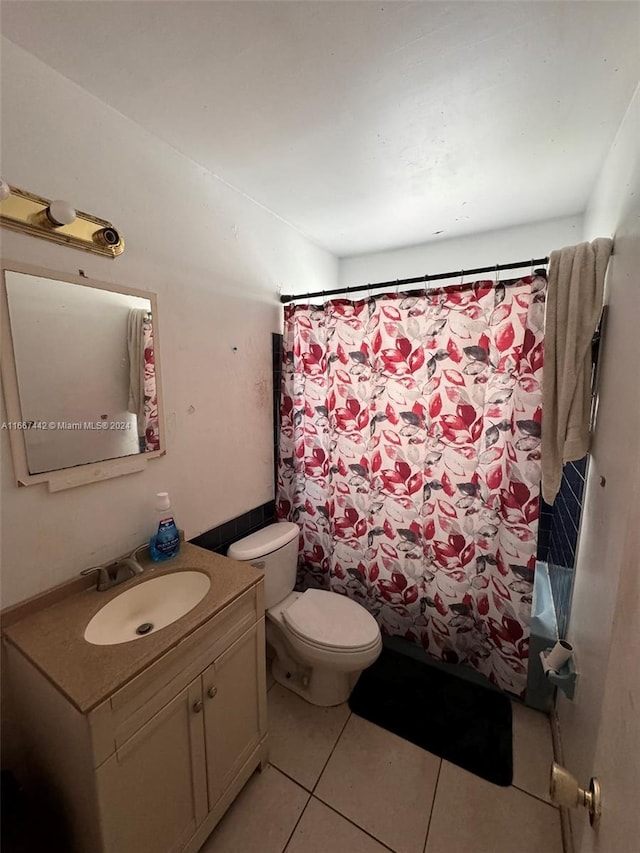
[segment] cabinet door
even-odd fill
[[[264,635],[264,619],[261,619],[212,664],[203,674],[203,686],[205,734],[209,804],[211,810],[266,732],[266,709]]]
[[[105,853],[175,853],[181,851],[207,813],[206,781],[201,681],[198,677],[117,750],[96,772],[100,815]]]

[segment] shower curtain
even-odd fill
[[[155,363],[155,356],[153,334],[153,324],[151,315],[147,313],[143,325],[143,361],[144,365],[143,373],[144,409],[144,452],[160,450],[160,440]]]
[[[521,696],[525,687],[539,504],[541,395],[545,278],[531,276],[501,284],[488,281],[405,294],[389,294],[356,302],[337,299],[318,305],[287,305],[285,309],[278,492],[278,517],[296,522],[301,530],[300,587],[323,587],[353,597],[375,615],[384,633],[407,638],[443,661],[470,664],[501,688]]]
[[[129,387],[128,410],[136,416],[139,445],[139,453],[160,450],[160,443],[153,332],[153,323],[151,313],[143,309],[130,309],[127,320],[127,345],[129,364]]]

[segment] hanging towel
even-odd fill
[[[144,387],[144,336],[143,325],[147,312],[143,309],[131,309],[128,316],[127,333],[127,339],[129,362],[129,388],[128,411],[137,416],[137,430],[139,436],[145,436]]]
[[[600,238],[590,243],[584,243],[552,252],[550,256],[549,279],[546,308],[542,406],[542,494],[547,503],[552,504],[560,487],[563,463],[581,459],[589,449],[589,426],[591,402],[591,343],[602,308],[605,271],[612,248],[612,239]]]

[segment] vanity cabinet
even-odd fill
[[[87,714],[80,713],[13,645],[8,645],[12,680],[20,696],[32,777],[55,793],[68,820],[69,848],[77,853],[196,853],[253,771],[266,762],[266,686],[262,580]]]
[[[209,666],[202,676],[204,715],[204,737],[207,760],[207,786],[210,808],[214,807],[257,746],[263,733],[260,720],[260,706],[257,700],[255,671],[265,656],[257,641],[256,629],[252,629]]]
[[[110,853],[150,850],[182,851],[208,812],[203,740],[202,717],[193,712],[198,702],[202,704],[200,679],[196,679],[148,722],[96,770],[98,808],[101,819],[104,850]]]

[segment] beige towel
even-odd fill
[[[129,386],[128,411],[137,415],[137,430],[139,436],[145,436],[144,391],[144,337],[143,326],[145,317],[147,313],[144,309],[131,309],[128,314],[127,339],[129,362]]]
[[[583,458],[589,448],[589,426],[591,402],[591,343],[602,309],[605,272],[612,247],[612,239],[600,238],[590,243],[584,243],[552,252],[550,258],[545,327],[545,348],[543,374],[542,415],[542,494],[547,503],[553,503],[561,483],[563,463]]]

